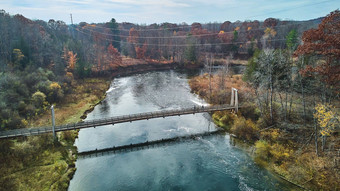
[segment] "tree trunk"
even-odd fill
[[[287,117],[288,103],[288,90],[286,89],[285,95],[286,93],[285,97],[286,101],[285,99],[285,121],[287,121]]]
[[[256,87],[255,89],[255,93],[259,107],[260,107],[260,112],[262,117],[263,115],[263,109],[260,98],[259,99],[259,95]]]
[[[288,118],[290,118],[292,109],[293,98],[293,94],[291,91],[291,96],[289,109]]]
[[[280,98],[281,108],[281,113],[283,116],[284,112],[284,106],[282,97],[281,93],[278,93]]]
[[[300,82],[302,94],[302,99],[303,109],[303,113],[304,125],[306,125],[306,111],[305,102],[304,89],[302,81],[302,77],[300,75]]]
[[[272,104],[273,100],[273,90],[272,77],[269,78],[271,78],[270,83],[270,112],[271,124],[273,124],[273,108]]]
[[[322,137],[322,151],[324,151],[326,143],[326,138],[327,138],[324,134]]]
[[[318,132],[317,123],[315,117],[313,118],[314,120],[313,119],[314,123],[315,135],[315,143],[316,155],[319,156],[318,151]],[[316,104],[315,101],[315,94],[313,95],[314,101],[314,109]]]

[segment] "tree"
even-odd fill
[[[239,45],[237,44],[238,36],[238,29],[239,27],[235,29],[233,33],[233,36],[232,45],[231,49],[234,54],[237,54],[238,53]]]
[[[286,37],[286,43],[287,49],[291,51],[295,51],[298,45],[298,35],[296,30],[294,29],[290,31]]]
[[[68,51],[68,55],[67,59],[68,57],[67,61],[68,59],[68,64],[67,68],[72,71],[73,71],[76,65],[78,59],[77,58],[77,53],[73,53],[73,51]]]
[[[318,104],[315,108],[314,118],[316,118],[319,126],[321,128],[320,131],[321,134],[323,139],[322,140],[322,149],[323,151],[326,143],[326,137],[331,135],[331,134],[335,129],[339,127],[340,119],[340,117],[333,111],[335,108],[328,104],[324,105],[322,104]]]
[[[267,27],[264,31],[264,35],[262,37],[262,45],[263,49],[269,48],[273,48],[267,45],[271,45],[270,44],[272,43],[269,43],[267,44],[267,40],[269,40],[269,41],[275,37],[277,33],[273,28],[271,28]]]
[[[21,51],[20,49],[13,49],[13,66],[14,68],[18,68],[23,69],[23,67],[21,62],[22,62],[25,56],[24,55]]]
[[[63,91],[61,87],[58,82],[52,82],[49,86],[49,92],[48,96],[50,104],[51,103],[55,103],[60,100],[63,96]]]
[[[46,97],[47,96],[43,93],[39,91],[36,91],[32,96],[32,101],[36,109],[36,113],[40,113],[44,108],[47,104],[46,100],[45,102]]]
[[[111,70],[115,67],[117,67],[122,64],[122,59],[119,52],[118,51],[112,44],[110,44],[107,49],[107,61],[109,64],[109,68],[106,68]]]
[[[137,59],[145,59],[145,55],[147,50],[147,45],[145,42],[142,47],[140,47],[136,46],[136,55]]]
[[[275,55],[275,51],[273,50],[267,49],[260,53],[258,60],[258,68],[255,73],[255,81],[257,81],[258,82],[260,86],[259,87],[266,90],[265,101],[266,106],[269,106],[270,122],[272,125],[274,121],[273,110],[273,105],[274,85],[276,75],[275,74],[275,68],[276,64]]]
[[[119,29],[118,24],[114,18],[112,18],[110,22],[107,23],[108,27],[110,28],[113,35],[113,46],[117,48],[119,52],[121,51],[120,40],[121,40],[120,37],[120,33]]]
[[[325,17],[317,29],[311,29],[303,33],[302,39],[303,43],[297,49],[294,54],[297,56],[311,56],[316,57],[318,61],[308,65],[300,71],[303,75],[308,76],[312,76],[320,78],[321,81],[324,82],[327,87],[335,92],[338,96],[340,92],[340,37],[339,39],[340,32],[340,11],[336,10]],[[326,101],[326,94],[323,98],[324,101]],[[329,99],[332,96],[328,95]]]
[[[188,45],[185,51],[185,56],[187,61],[194,63],[197,60],[196,55],[196,49],[195,44],[192,43]]]

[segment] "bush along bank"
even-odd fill
[[[340,188],[339,181],[340,177],[339,172],[339,157],[330,149],[339,145],[338,133],[333,133],[328,137],[329,147],[322,152],[315,153],[313,120],[309,123],[305,123],[292,113],[290,115],[291,120],[288,120],[278,114],[280,103],[276,101],[274,104],[274,123],[271,123],[271,117],[269,113],[259,108],[255,91],[242,81],[241,77],[237,80],[235,76],[228,76],[225,82],[225,92],[221,92],[221,84],[218,84],[221,78],[217,75],[210,75],[206,74],[189,80],[192,91],[212,104],[227,103],[230,99],[230,90],[231,86],[235,87],[243,85],[242,91],[239,91],[242,107],[237,114],[227,111],[220,111],[213,113],[212,118],[215,124],[225,129],[235,137],[245,142],[255,149],[245,149],[249,150],[257,164],[273,172],[285,180],[295,185],[299,188],[311,190],[336,190]],[[274,99],[279,100],[278,96]],[[319,143],[319,151],[321,147]]]
[[[58,138],[57,142],[53,141],[53,136],[49,134],[38,136],[34,136],[0,141],[0,167],[1,171],[0,180],[0,190],[67,190],[70,181],[76,169],[75,165],[77,149],[73,144],[78,134],[76,130],[57,133]],[[109,86],[111,80],[105,79],[86,79],[73,81],[72,91],[64,96],[63,101],[56,105],[55,109],[56,119],[56,124],[59,125],[67,123],[78,122],[85,111],[93,107],[105,97],[105,93]],[[51,117],[50,110],[46,109],[42,114],[31,120],[30,126],[51,126]]]

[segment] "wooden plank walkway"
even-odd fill
[[[118,116],[102,119],[86,121],[82,122],[56,126],[55,129],[56,132],[79,129],[95,127],[107,125],[112,125],[116,124],[141,120],[147,120],[149,119],[183,115],[199,113],[208,112],[227,110],[235,109],[235,106],[225,105],[220,105],[216,106],[202,107],[197,106],[189,108],[177,109],[171,110],[167,110],[152,112],[140,113],[128,115]],[[17,129],[5,131],[0,131],[0,139],[17,137],[24,136],[38,135],[48,133],[52,133],[52,126],[48,127],[26,128],[21,129]]]

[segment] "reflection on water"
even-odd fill
[[[92,158],[79,158],[76,163],[77,170],[70,184],[69,190],[196,190],[291,190],[290,186],[278,180],[266,171],[258,167],[247,154],[230,144],[230,135],[217,135],[196,140],[185,141],[178,143],[130,152],[114,153]],[[197,105],[207,104],[191,93],[187,81],[188,75],[183,72],[168,71],[166,72],[153,72],[114,79],[104,101],[89,114],[86,120],[96,119],[128,114],[186,107]],[[148,141],[216,130],[215,126],[211,121],[209,113],[146,120],[79,130],[79,138],[75,141],[79,151],[85,151]]]

